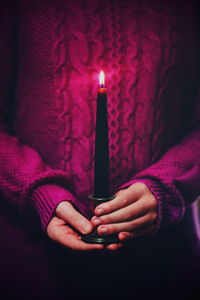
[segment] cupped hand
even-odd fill
[[[135,237],[147,235],[151,234],[155,229],[157,217],[157,202],[154,196],[146,185],[139,182],[132,185],[128,188],[120,191],[116,194],[116,198],[110,201],[97,206],[94,212],[95,216],[92,218],[91,222],[94,226],[98,226],[97,231],[99,235],[105,235],[114,233],[118,233],[118,238],[122,241]]]
[[[89,244],[82,242],[80,234],[87,234],[92,231],[93,227],[90,221],[88,220],[74,208],[70,202],[66,201],[62,201],[57,207],[55,212],[55,216],[53,216],[47,227],[47,234],[53,241],[57,242],[66,247],[70,248],[74,250],[90,250],[101,249],[105,247],[100,244]]]

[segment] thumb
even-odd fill
[[[59,218],[63,219],[66,223],[70,225],[75,229],[83,234],[87,234],[91,232],[93,228],[92,224],[91,224],[87,218],[86,218],[80,213],[75,209],[69,201],[63,201],[57,206],[56,210],[56,214]]]

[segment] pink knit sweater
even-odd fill
[[[158,205],[157,232],[163,229],[174,230],[168,226],[183,222],[186,209],[195,201],[200,192],[200,111],[198,107],[199,55],[199,42],[197,18],[193,7],[188,0],[184,6],[177,1],[149,1],[69,1],[65,0],[53,1],[20,0],[16,3],[1,4],[0,33],[0,190],[3,205],[10,207],[7,218],[2,210],[0,218],[2,224],[10,223],[12,211],[19,212],[24,223],[23,227],[12,227],[9,232],[18,232],[35,222],[38,214],[43,229],[45,229],[59,203],[65,199],[74,202],[84,214],[88,214],[87,196],[92,192],[94,151],[96,95],[98,80],[98,74],[101,69],[105,70],[108,95],[111,188],[113,193],[121,186],[127,186],[137,181],[143,181],[155,195]],[[7,241],[6,225],[1,228],[3,243],[12,249],[16,248],[11,240]],[[38,247],[32,242],[31,254],[34,261]],[[24,249],[29,252],[28,244],[25,238],[21,238]]]

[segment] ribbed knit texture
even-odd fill
[[[52,217],[55,211],[55,209],[60,202],[65,201],[75,202],[75,197],[68,191],[67,190],[56,185],[50,184],[44,184],[36,189],[32,196],[32,200],[39,214],[42,224],[43,227],[45,228]]]
[[[21,216],[37,213],[44,230],[59,203],[64,200],[72,201],[83,213],[87,214],[88,196],[93,190],[93,174],[96,101],[98,81],[98,74],[101,69],[105,71],[108,96],[111,189],[113,193],[121,186],[126,187],[137,181],[144,182],[156,197],[158,203],[157,232],[161,229],[180,222],[184,215],[186,209],[196,198],[200,192],[200,136],[199,123],[200,119],[199,100],[197,93],[199,69],[199,38],[196,11],[191,2],[181,3],[177,1],[111,1],[101,0],[88,1],[46,0],[42,1],[20,0],[1,4],[0,36],[0,191],[2,196],[14,211],[20,212]]]

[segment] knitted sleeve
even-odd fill
[[[1,199],[6,199],[23,214],[28,211],[37,211],[44,229],[46,227],[57,205],[63,200],[75,201],[74,197],[68,190],[68,186],[69,179],[67,175],[64,171],[57,170],[53,170],[43,162],[39,154],[28,146],[21,144],[20,140],[10,133],[9,122],[12,119],[10,114],[12,94],[14,78],[14,73],[16,61],[15,51],[16,45],[14,44],[15,38],[15,24],[14,9],[12,1],[2,1],[0,5],[1,16],[0,21],[0,189]]]

